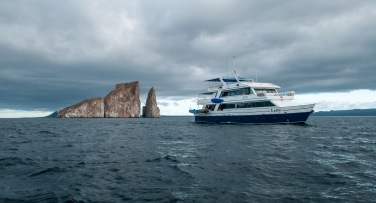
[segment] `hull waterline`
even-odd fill
[[[301,113],[281,114],[256,115],[239,115],[233,116],[235,115],[213,116],[195,116],[195,122],[200,123],[234,123],[255,124],[274,124],[283,123],[287,124],[292,123],[290,124],[297,123],[302,123],[302,124],[306,122],[311,112],[305,112]]]

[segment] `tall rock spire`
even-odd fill
[[[154,87],[152,87],[149,92],[148,95],[146,102],[146,104],[143,108],[143,117],[148,118],[159,118],[160,116],[160,111],[157,105],[156,94]]]

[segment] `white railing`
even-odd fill
[[[295,94],[295,92],[293,91],[289,91],[291,92],[282,93],[284,94],[279,94],[279,96],[294,96]]]
[[[197,99],[197,103],[198,105],[202,105],[208,103],[212,102],[211,101],[210,99]]]
[[[257,94],[257,96],[266,96],[267,94],[267,92],[265,91],[258,91]]]
[[[288,92],[284,93],[268,93],[265,91],[258,91],[257,94],[257,96],[277,96],[281,97],[288,96],[294,96],[295,94],[295,92],[293,91]]]
[[[213,99],[213,95],[211,94],[202,94],[201,96],[200,94],[197,100],[197,104],[200,105],[202,105],[210,102],[211,100],[212,97]]]
[[[222,84],[217,83],[213,83],[209,85],[208,91],[216,91],[222,88]]]

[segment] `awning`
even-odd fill
[[[232,78],[223,78],[221,79],[225,82],[237,82],[236,78],[234,77]],[[205,82],[221,82],[220,79],[221,78],[212,78],[214,79],[205,80]],[[241,77],[237,78],[240,80],[238,81],[247,81],[251,82],[254,80],[250,79]]]

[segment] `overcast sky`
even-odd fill
[[[9,112],[46,112],[58,110],[87,98],[103,97],[114,88],[116,83],[140,81],[142,101],[146,99],[147,92],[153,85],[156,89],[158,101],[163,114],[180,114],[178,108],[186,113],[198,93],[204,91],[207,86],[203,80],[232,73],[234,69],[243,77],[255,78],[257,73],[258,81],[274,83],[284,88],[280,91],[294,91],[304,99],[315,98],[319,103],[316,110],[327,109],[334,104],[333,109],[376,107],[376,1],[332,0],[315,1],[293,0],[286,1],[218,0],[157,0],[132,1],[120,0],[63,0],[13,0],[0,2],[0,117],[9,117]],[[355,99],[354,94],[362,98]]]

